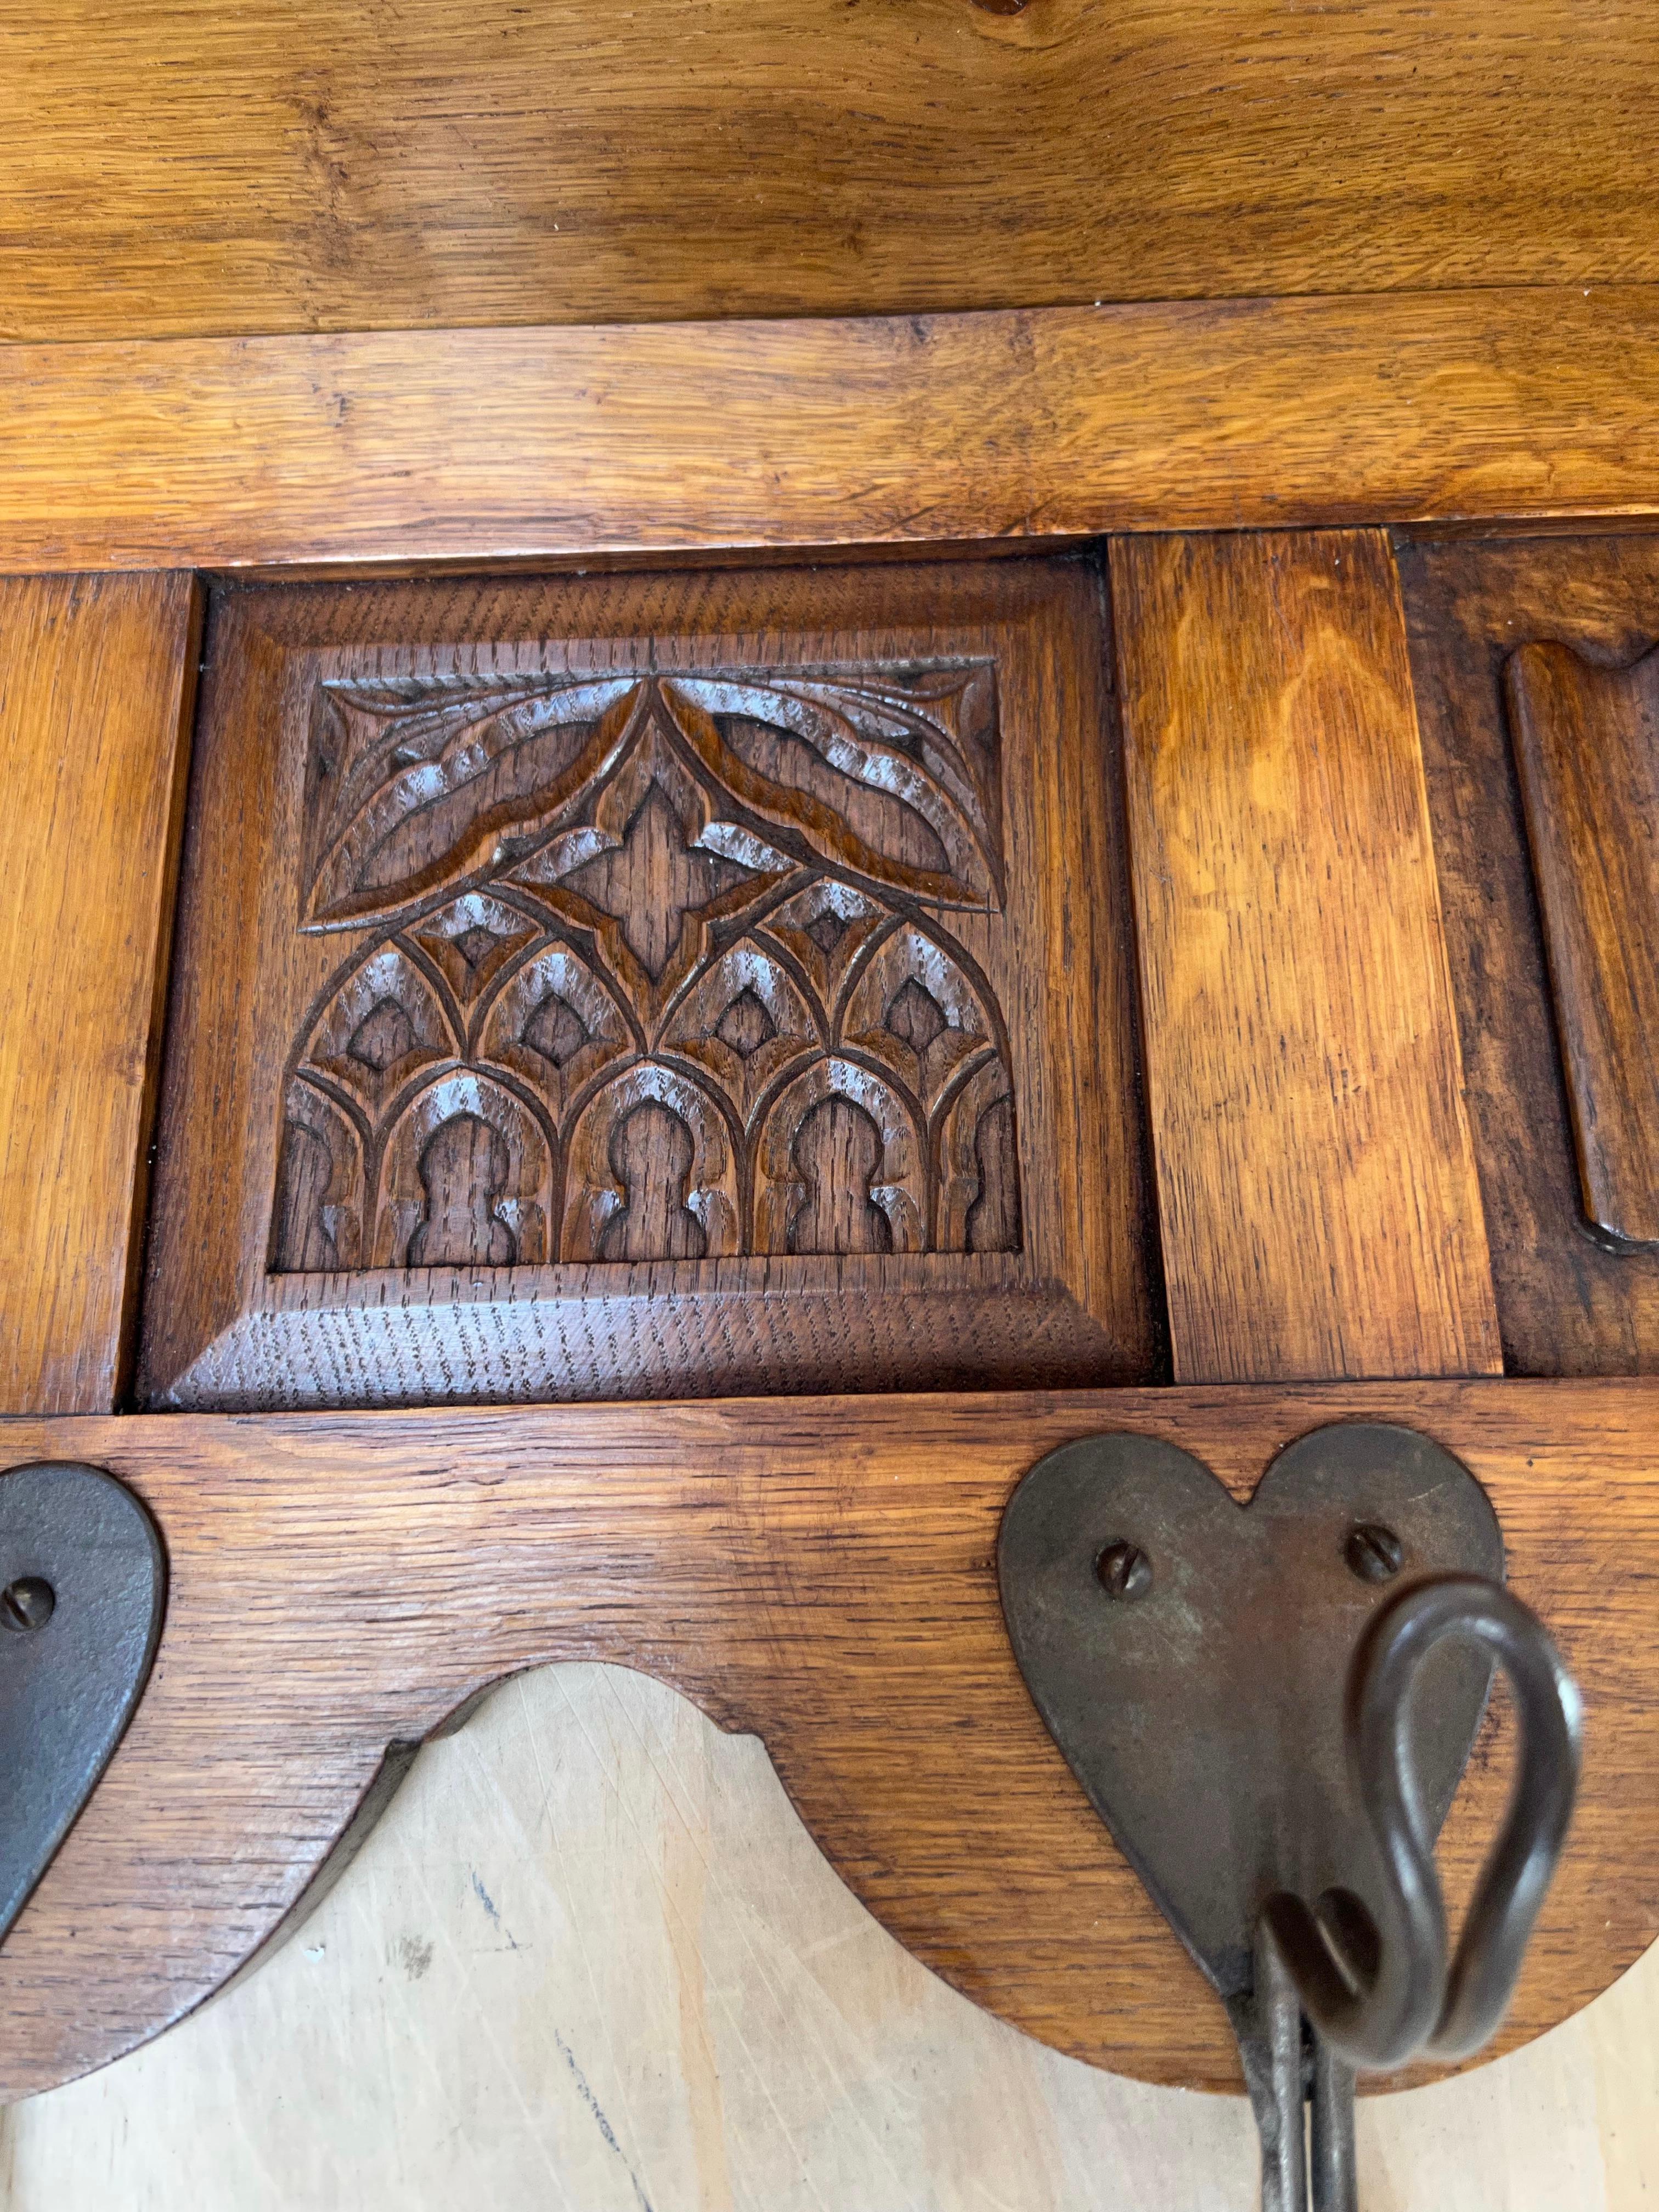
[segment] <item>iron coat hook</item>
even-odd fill
[[[1052,1452],[1026,1475],[1005,1514],[998,1555],[1004,1609],[1018,1661],[1042,1717],[1121,1848],[1228,2006],[1261,2141],[1263,2212],[1355,2212],[1354,2071],[1395,2069],[1422,2052],[1450,2059],[1473,2055],[1500,2024],[1567,1831],[1579,1768],[1581,1716],[1577,1691],[1536,1616],[1504,1588],[1501,1534],[1484,1493],[1466,1468],[1425,1437],[1392,1425],[1339,1424],[1286,1448],[1244,1509],[1188,1454],[1149,1437],[1101,1436]],[[1433,1847],[1467,1761],[1496,1665],[1510,1679],[1522,1737],[1516,1785],[1453,1956]]]

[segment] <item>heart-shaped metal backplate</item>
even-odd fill
[[[0,1474],[0,1937],[10,1927],[95,1786],[142,1694],[157,1644],[165,1598],[165,1565],[160,1539],[148,1510],[133,1493],[101,1469],[71,1462],[41,1462]]]
[[[1352,1785],[1343,1721],[1349,1663],[1374,1613],[1400,1590],[1428,1576],[1457,1572],[1503,1579],[1502,1534],[1488,1500],[1469,1472],[1431,1441],[1401,1426],[1353,1423],[1323,1427],[1285,1448],[1243,1508],[1197,1460],[1168,1442],[1124,1433],[1091,1437],[1051,1452],[1026,1475],[1006,1510],[998,1547],[1002,1605],[1016,1656],[1037,1709],[1114,1838],[1221,1995],[1236,2000],[1251,1989],[1253,1932],[1264,1899],[1283,1888],[1314,1901],[1334,1889],[1353,1893],[1376,1913],[1382,1887],[1378,1861]],[[1490,1684],[1490,1662],[1465,1645],[1447,1645],[1425,1664],[1413,1701],[1414,1765],[1424,1804],[1437,1832],[1468,1759]],[[1122,1595],[1111,1595],[1099,1564],[1115,1547]],[[1401,1564],[1389,1573],[1387,1534],[1397,1540]]]

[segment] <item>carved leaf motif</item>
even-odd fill
[[[372,913],[391,913],[451,883],[459,883],[500,857],[504,831],[532,836],[601,771],[617,729],[616,713],[635,687],[632,678],[459,680],[429,678],[398,684],[336,683],[321,686],[313,735],[306,811],[312,838],[302,927],[338,927]]]
[[[352,1265],[499,1267],[719,1258],[737,1252],[848,1255],[1014,1249],[1021,1233],[1012,1101],[1001,1018],[962,948],[915,905],[994,907],[1002,896],[994,668],[967,661],[942,667],[341,680],[319,688],[309,769],[307,928],[380,919],[376,937],[352,957],[295,1056],[271,1233],[276,1270]]]
[[[494,865],[528,850],[617,765],[647,693],[665,710],[691,758],[744,808],[834,866],[947,905],[999,902],[1001,863],[993,667],[988,663],[844,676],[765,672],[702,674],[335,679],[318,689],[306,792],[307,860],[303,928],[338,927],[372,914],[393,915],[435,890],[474,881]]]
[[[663,680],[682,730],[708,769],[746,806],[777,828],[793,830],[810,849],[838,867],[930,901],[951,905],[1000,903],[1002,875],[992,781],[983,773],[994,757],[988,668],[946,671],[933,693],[879,682],[775,674],[676,675]],[[951,712],[970,698],[982,702],[985,727],[969,746]]]

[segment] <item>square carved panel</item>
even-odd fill
[[[188,825],[141,1348],[141,1396],[150,1404],[237,1407],[1091,1382],[1145,1377],[1158,1357],[1104,621],[1097,574],[1086,563],[1003,562],[958,567],[230,590],[213,604]]]

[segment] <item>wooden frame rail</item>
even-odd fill
[[[577,562],[745,549],[932,546],[1134,531],[1604,516],[1659,512],[1659,286],[1175,302],[863,319],[510,329],[15,345],[0,351],[0,570]]]

